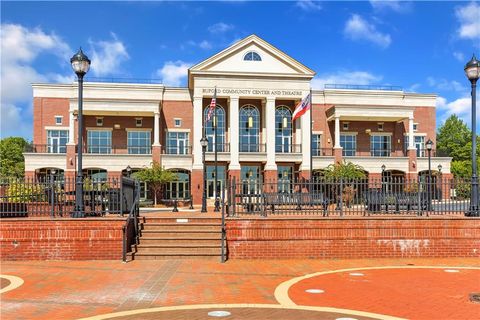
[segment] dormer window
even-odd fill
[[[249,51],[251,52],[246,53],[243,60],[246,61],[262,61],[262,60],[259,54],[253,51]]]

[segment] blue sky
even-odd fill
[[[206,2],[1,2],[1,137],[17,135],[32,139],[32,82],[71,82],[74,78],[68,61],[81,45],[92,61],[92,68],[87,77],[150,79],[158,79],[167,85],[182,86],[186,84],[186,69],[225,48],[237,40],[254,33],[303,63],[317,72],[311,86],[321,89],[324,83],[385,84],[401,86],[407,91],[438,94],[437,113],[437,125],[454,112],[470,124],[470,84],[464,75],[463,68],[474,52],[480,56],[480,4],[476,2],[401,2],[397,1],[329,2],[299,1],[267,2],[233,1]]]

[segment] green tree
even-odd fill
[[[153,162],[151,168],[144,168],[137,172],[133,174],[133,177],[148,184],[154,194],[154,205],[157,205],[157,195],[163,191],[165,184],[177,180],[177,175],[170,171],[166,170],[157,162]]]
[[[364,168],[358,165],[348,161],[344,161],[341,163],[332,164],[326,167],[324,176],[328,178],[339,179],[337,178],[354,179],[361,179],[366,177]]]
[[[0,177],[17,177],[19,178],[24,176],[24,161],[23,152],[28,143],[24,138],[20,137],[8,137],[0,140]]]
[[[451,170],[452,174],[456,177],[467,177],[471,176],[471,162],[472,158],[471,154],[472,144],[471,140],[472,136],[472,131],[468,128],[466,123],[455,115],[451,115],[442,126],[439,127],[437,131],[437,144],[436,149],[438,154],[444,155],[452,157]],[[477,139],[477,160],[480,155],[480,146],[478,143],[478,136]]]

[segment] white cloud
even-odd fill
[[[112,40],[103,40],[97,41],[89,40],[91,54],[91,72],[96,76],[102,76],[114,74],[118,74],[124,72],[121,68],[121,64],[130,58],[122,41],[118,40],[117,36],[111,32]]]
[[[64,76],[56,73],[40,74],[32,65],[40,55],[54,55],[67,66],[72,51],[68,45],[58,36],[54,33],[47,34],[39,28],[35,28],[29,29],[21,25],[15,24],[2,24],[0,30],[1,56],[1,70],[0,74],[1,82],[1,136],[18,135],[29,137],[31,134],[31,121],[32,111],[31,107],[32,95],[31,83],[38,82],[52,82],[60,80]]]
[[[333,73],[319,75],[314,78],[311,83],[312,87],[316,89],[323,89],[325,84],[342,84],[363,85],[367,85],[377,83],[382,80],[383,76],[373,74],[365,71],[353,71],[343,70]]]
[[[164,85],[171,86],[181,86],[186,76],[187,78],[188,68],[193,64],[179,60],[176,61],[169,61],[165,62],[162,68],[156,71],[156,75],[160,77]]]
[[[353,14],[347,22],[346,22],[344,30],[344,35],[348,38],[355,40],[366,40],[374,43],[384,48],[388,47],[391,43],[391,37],[389,34],[385,34],[378,31],[374,25],[369,23],[365,20],[358,14]]]
[[[471,39],[477,42],[477,46],[480,38],[480,6],[477,2],[472,2],[466,5],[456,8],[455,14],[457,18],[460,23],[460,27],[457,31],[460,37],[466,39]]]
[[[466,62],[464,54],[460,52],[455,51],[454,53],[453,51],[453,57],[454,55],[455,59],[461,62]]]
[[[439,96],[437,99],[436,108],[437,106],[438,117],[437,126],[440,126],[450,115],[455,114],[464,121],[471,127],[471,96],[464,96],[455,100],[449,102],[446,98]],[[480,114],[477,112],[477,124],[480,119]],[[480,102],[480,97],[477,101],[477,106]]]
[[[219,22],[208,27],[208,31],[213,34],[224,33],[230,30],[234,29],[234,25],[230,24],[222,23],[224,22]]]
[[[208,41],[206,40],[201,41],[198,45],[201,48],[207,50],[212,48],[212,44]]]
[[[317,11],[322,9],[322,8],[319,1],[309,0],[298,0],[300,1],[296,1],[296,6],[300,8],[305,11]]]
[[[409,1],[387,0],[370,0],[370,3],[374,10],[378,11],[382,11],[391,10],[400,13],[404,13],[410,11],[412,7],[412,3]]]
[[[432,87],[438,90],[451,91],[464,92],[468,88],[457,81],[454,80],[450,81],[443,78],[441,78],[427,77],[427,84]]]

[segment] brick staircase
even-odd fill
[[[187,217],[183,218],[176,214],[170,217],[141,216],[139,224],[140,234],[139,244],[132,246],[130,256],[132,260],[172,259],[193,258],[216,259],[221,260],[221,218],[201,217]]]

